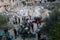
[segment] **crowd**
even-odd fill
[[[14,37],[15,35],[15,39],[20,36],[22,36],[20,37],[24,40],[27,38],[29,38],[29,39],[38,37],[38,40],[46,40],[46,36],[45,33],[41,33],[39,26],[37,24],[38,28],[35,32],[34,29],[34,24],[33,23],[35,22],[30,21],[27,19],[23,19],[23,22],[21,24],[20,23],[17,31],[16,28],[13,28],[13,33],[14,31],[14,36],[11,36],[13,35],[10,35],[8,31],[9,29],[4,30],[4,35],[6,39],[7,40],[14,40]],[[36,35],[37,33],[37,37]]]

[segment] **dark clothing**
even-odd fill
[[[30,28],[31,26],[32,31],[34,31],[33,27],[33,23],[31,21],[29,24]]]
[[[6,28],[4,31],[5,35],[8,31]]]
[[[14,31],[15,39],[17,36],[17,32],[15,28]]]
[[[31,24],[32,31],[34,31],[33,26],[33,24]]]
[[[38,34],[38,38],[41,38],[41,34],[39,32]]]
[[[38,33],[38,40],[40,40],[41,36],[40,30]]]
[[[15,28],[14,30],[14,34],[17,34],[17,32]]]
[[[47,40],[44,38],[42,39],[40,40]]]

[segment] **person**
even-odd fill
[[[6,28],[4,31],[5,35],[8,31]]]
[[[32,31],[34,31],[33,24],[34,23],[30,22],[30,25],[32,29]]]
[[[22,28],[22,24],[19,24],[18,33],[19,36],[20,34],[20,33],[23,27]]]
[[[5,29],[4,32],[6,39],[7,40],[9,40],[9,34],[8,29]]]
[[[30,27],[27,26],[23,28],[21,32],[22,32],[21,35],[23,39],[24,40],[26,40],[24,39],[28,37],[28,32],[30,31]]]
[[[8,29],[5,35],[6,36],[6,40],[11,40],[10,37],[10,33],[9,35]]]
[[[38,35],[38,40],[40,40],[41,36],[41,32],[39,30]]]
[[[17,36],[17,32],[15,28],[14,27],[13,32],[14,30],[15,40]]]

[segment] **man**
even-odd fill
[[[41,36],[41,32],[39,30],[38,35],[38,40],[40,40]]]
[[[15,40],[17,36],[17,32],[15,28],[14,27],[13,32],[14,30]]]

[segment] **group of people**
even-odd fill
[[[42,35],[42,32],[41,34],[40,29],[38,32],[34,32],[34,27],[33,22],[30,22],[28,19],[24,20],[23,21],[20,25],[19,23],[18,29],[17,31],[14,27],[13,30],[15,38],[15,39],[20,36],[21,36],[22,39],[25,40],[25,38],[35,38],[36,36],[36,34],[38,34],[37,37],[38,35],[38,40],[46,40],[46,38],[41,36],[44,36],[46,34]],[[13,36],[11,35],[9,35],[8,29],[6,30],[4,30],[6,38],[6,40],[14,40]]]
[[[20,32],[18,33],[22,35],[21,36],[23,39],[26,38],[30,37],[31,39],[32,35],[35,35],[31,32],[34,32],[33,23],[32,22],[28,22],[28,20],[24,20],[22,24],[21,24],[19,29],[21,29],[17,32]]]
[[[46,38],[44,37],[45,34],[42,33],[41,32],[40,30],[38,31],[38,29],[37,29],[37,32],[34,32],[34,25],[33,22],[30,22],[27,18],[26,20],[23,20],[22,24],[19,25],[18,33],[23,38],[23,40],[25,40],[25,38],[35,38],[37,33],[38,34],[38,40],[46,40]],[[43,37],[41,37],[42,35]],[[42,34],[43,34],[43,35]]]

